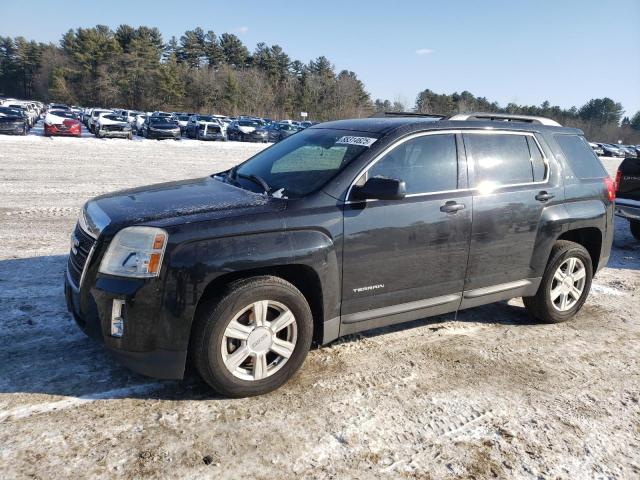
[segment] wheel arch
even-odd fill
[[[569,230],[560,235],[557,240],[567,240],[582,245],[588,252],[591,258],[593,270],[594,274],[598,269],[602,247],[603,235],[601,230],[596,227],[583,227]]]
[[[569,202],[551,206],[544,209],[538,229],[531,266],[533,276],[542,276],[545,270],[553,247],[557,241],[562,240],[572,241],[581,245],[586,248],[592,259],[593,272],[595,272],[607,262],[608,256],[607,242],[610,241],[611,233],[608,232],[612,209],[608,207],[600,200],[591,199],[582,201]]]
[[[313,324],[313,343],[322,343],[324,323],[324,309],[322,283],[319,275],[312,267],[302,264],[285,264],[281,265],[235,271],[223,274],[212,280],[203,290],[195,309],[194,319],[198,318],[202,309],[206,307],[209,301],[227,288],[230,283],[239,280],[268,275],[278,277],[292,284],[300,291],[307,301],[312,312]],[[194,333],[192,328],[190,336]]]

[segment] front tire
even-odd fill
[[[545,323],[561,323],[573,317],[584,305],[590,290],[593,274],[592,260],[587,250],[580,244],[564,240],[559,240],[552,249],[549,261],[536,295],[531,297],[523,297],[524,304],[529,314],[534,318]]]
[[[312,314],[305,298],[296,287],[282,279],[272,276],[261,276],[234,282],[219,296],[200,309],[192,337],[191,350],[196,368],[206,383],[223,395],[230,397],[243,397],[265,394],[279,387],[291,378],[303,363],[311,344],[313,328]]]

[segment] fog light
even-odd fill
[[[124,318],[122,317],[123,309],[125,302],[126,301],[122,300],[114,299],[112,304],[111,323],[111,336],[119,338],[123,336],[124,330]]]

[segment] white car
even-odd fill
[[[139,134],[140,134],[142,126],[147,118],[148,114],[137,114],[134,121],[132,127],[138,135]]]
[[[95,124],[94,132],[97,138],[101,138],[112,137],[133,139],[132,127],[127,120],[127,117],[113,113],[107,113],[99,116]]]
[[[177,114],[179,115],[174,115],[173,118],[177,123],[180,128],[182,135],[185,132],[190,118],[189,115],[181,114]]]
[[[91,133],[95,133],[94,128],[95,130],[96,123],[101,114],[104,114],[113,113],[111,110],[95,108],[91,111],[91,113],[88,120],[87,125],[88,128]]]

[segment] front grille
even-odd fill
[[[95,243],[95,239],[89,235],[76,224],[72,241],[76,241],[75,254],[73,249],[70,251],[68,263],[68,268],[70,276],[76,287],[80,288],[80,283],[87,260],[92,248]]]
[[[123,126],[117,125],[104,125],[102,128],[103,130],[108,131],[121,131],[123,130]]]

